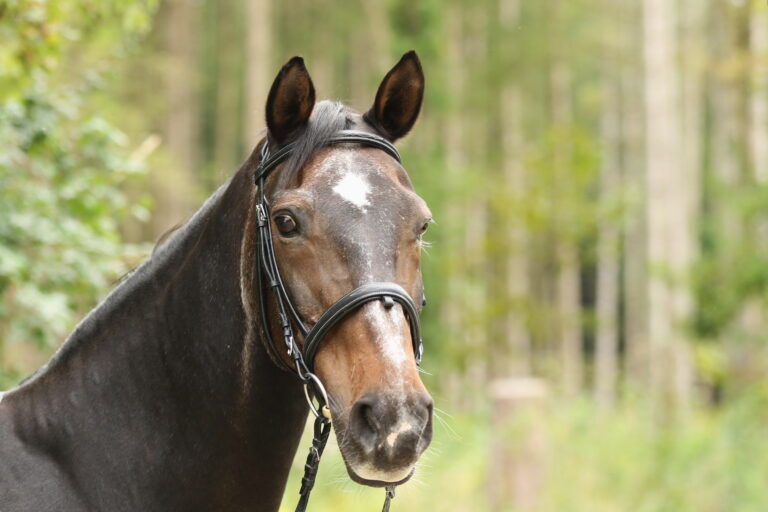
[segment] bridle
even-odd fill
[[[314,358],[325,335],[351,313],[370,301],[382,300],[385,308],[390,309],[397,303],[401,305],[409,322],[416,364],[420,364],[423,348],[420,331],[419,308],[407,292],[398,284],[391,282],[375,282],[363,284],[344,295],[325,311],[314,326],[308,329],[290,298],[280,275],[273,244],[269,205],[265,194],[265,182],[270,173],[293,153],[297,143],[289,143],[271,154],[269,140],[264,141],[260,155],[260,162],[255,173],[255,183],[257,187],[256,211],[258,259],[257,283],[260,295],[260,313],[263,335],[272,357],[282,368],[295,374],[303,383],[305,395],[311,411],[315,416],[313,441],[307,459],[296,512],[304,512],[313,486],[321,457],[331,430],[331,417],[326,390],[314,371]],[[388,140],[376,135],[358,130],[341,130],[330,138],[324,145],[355,143],[383,150],[399,163],[401,159],[398,151]],[[271,332],[266,303],[269,289],[272,294],[276,304],[284,351],[293,362],[293,366],[287,365],[281,356]],[[391,500],[394,496],[394,487],[389,485],[386,489],[386,497],[383,510],[388,512]],[[294,325],[303,337],[303,349],[298,346],[294,333]],[[319,405],[314,404],[310,394],[310,385]]]

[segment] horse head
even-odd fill
[[[417,119],[423,98],[424,78],[417,55],[409,51],[383,79],[371,108],[362,115],[335,101],[315,102],[314,86],[302,59],[295,57],[281,69],[271,88],[266,106],[267,136],[257,148],[263,155],[277,153],[290,146],[290,154],[263,182],[274,259],[286,294],[298,316],[310,332],[326,312],[348,293],[370,283],[393,283],[406,292],[420,310],[423,294],[420,260],[423,235],[432,217],[427,205],[414,191],[408,175],[392,152],[382,151],[383,144],[329,143],[338,132],[355,130],[392,143],[407,134]],[[415,351],[420,350],[405,303],[380,297],[384,300],[366,300],[329,327],[310,362],[327,392],[333,425],[349,475],[357,482],[374,486],[394,485],[409,480],[418,459],[432,439],[432,400],[419,376]],[[273,319],[279,316],[277,301],[268,299],[264,314]],[[267,324],[273,339],[282,339],[281,326],[274,320]],[[285,350],[275,356],[289,368],[297,364]],[[302,335],[297,335],[297,346],[303,345]]]

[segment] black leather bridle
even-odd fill
[[[303,512],[306,508],[309,496],[313,486],[320,459],[331,429],[330,413],[326,391],[320,380],[314,373],[314,358],[325,335],[352,312],[371,301],[382,300],[387,310],[399,302],[408,318],[416,363],[420,364],[423,348],[420,331],[419,308],[407,292],[398,284],[391,282],[375,282],[363,284],[344,295],[325,311],[314,326],[308,329],[290,298],[280,275],[273,246],[269,204],[266,198],[265,182],[270,173],[290,156],[295,149],[295,143],[290,143],[271,154],[268,139],[262,146],[259,165],[255,173],[255,183],[257,187],[257,200],[256,209],[258,260],[257,283],[260,295],[260,315],[264,339],[273,359],[285,369],[294,373],[304,383],[304,389],[310,409],[315,416],[314,437],[307,460],[296,512]],[[325,145],[355,143],[383,150],[399,163],[401,159],[398,150],[386,139],[370,133],[353,130],[338,131]],[[293,363],[293,367],[285,363],[281,356],[271,332],[266,303],[269,289],[272,293],[276,305],[284,349]],[[394,487],[387,487],[384,510],[389,510],[389,504],[394,495]],[[295,326],[303,337],[303,349],[298,346],[294,333]],[[318,404],[317,408],[311,399],[309,390],[310,384]]]

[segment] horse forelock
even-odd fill
[[[278,179],[283,187],[287,183],[293,183],[300,181],[302,171],[308,161],[318,149],[326,145],[331,138],[339,131],[351,128],[355,123],[355,118],[360,116],[341,103],[335,101],[325,100],[317,103],[306,126],[293,141],[294,149],[291,155],[278,173]]]

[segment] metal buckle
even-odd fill
[[[256,205],[257,221],[259,227],[263,227],[265,224],[267,219],[266,212],[264,206],[260,203]]]
[[[306,379],[304,382],[304,394],[310,409],[314,416],[318,418],[323,417],[327,419],[331,418],[330,410],[328,404],[328,397],[325,389],[318,377],[314,374],[310,372],[306,372],[305,375]],[[309,389],[308,389],[310,381],[314,384],[315,390],[319,392],[321,396],[318,400],[319,408],[315,406],[309,394]],[[320,403],[320,398],[322,398],[322,403]]]

